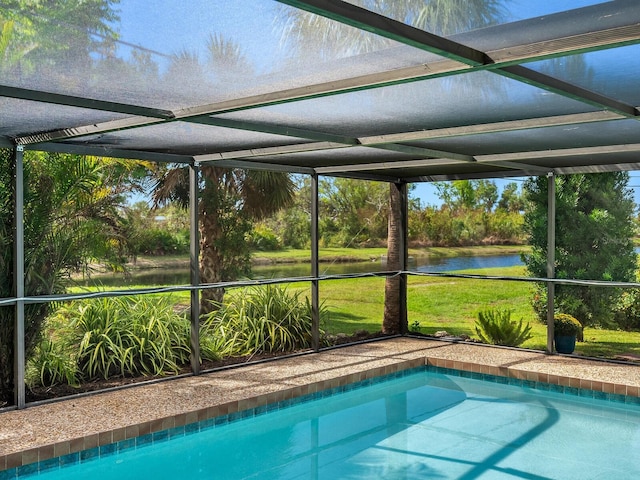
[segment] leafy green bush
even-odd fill
[[[190,356],[190,322],[185,316],[174,311],[174,305],[169,297],[132,297],[106,298],[71,302],[58,310],[51,321],[58,325],[67,323],[68,329],[59,332],[59,346],[41,347],[41,351],[63,352],[76,363],[79,377],[85,380],[115,376],[160,375],[178,372],[182,365],[188,364]],[[216,359],[220,356],[209,346],[201,351],[202,358]],[[63,381],[66,377],[62,370],[43,375],[43,380],[50,378]],[[35,362],[34,365],[53,365],[49,363]]]
[[[268,227],[261,225],[256,225],[248,235],[247,241],[250,243],[252,249],[262,251],[274,251],[282,249],[282,245],[280,240],[273,230]]]
[[[623,291],[617,304],[614,308],[614,323],[621,329],[627,331],[635,331],[640,330],[640,289],[633,288],[631,289],[626,289]]]
[[[511,310],[491,310],[487,309],[479,312],[475,325],[475,330],[482,342],[498,345],[507,346],[518,346],[527,340],[532,337],[530,324],[528,322],[525,327],[521,318],[518,322],[511,320]]]
[[[55,342],[44,336],[35,348],[27,364],[26,375],[26,383],[30,386],[40,385],[48,387],[58,384],[67,384],[73,386],[78,386],[79,382],[78,380],[79,374],[76,361],[70,349],[60,342]]]
[[[270,352],[287,352],[311,346],[312,330],[311,305],[308,298],[300,299],[301,292],[289,293],[285,287],[269,285],[267,286],[242,289],[227,295],[227,303],[217,305],[216,309],[205,318],[203,326],[205,331],[204,336],[218,345],[217,350],[225,355],[234,356]],[[327,313],[326,308],[321,308],[321,320]]]
[[[178,373],[179,366],[189,361],[188,329],[185,318],[173,312],[173,306],[167,299],[142,297],[133,299],[124,297],[110,299],[106,298],[69,305],[67,312],[71,319],[71,324],[79,344],[78,357],[78,366],[84,377],[90,379],[98,377],[107,378],[114,375],[122,376],[143,374],[148,375],[161,375],[169,372]]]
[[[554,335],[567,336],[578,335],[581,331],[582,327],[579,321],[574,317],[570,315],[561,313],[554,316]]]
[[[63,306],[47,319],[46,328],[48,333],[36,348],[28,363],[27,381],[30,386],[40,385],[47,386],[64,383],[76,386],[81,381],[117,376],[160,375],[175,373],[190,361],[190,322],[186,316],[175,312],[172,300],[167,297],[138,296],[75,301]],[[220,356],[205,327],[201,327],[201,359],[218,360]]]
[[[150,228],[136,232],[135,238],[130,240],[130,248],[134,255],[155,255],[184,254],[189,252],[189,244],[188,231],[184,232],[182,231],[172,232],[158,228]]]

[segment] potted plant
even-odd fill
[[[579,321],[574,317],[570,315],[561,313],[554,316],[554,338],[555,348],[558,353],[572,354],[575,348],[576,338],[582,327]]]

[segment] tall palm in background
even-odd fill
[[[245,237],[251,230],[253,221],[266,217],[291,204],[294,198],[295,184],[287,173],[227,168],[220,168],[213,165],[203,165],[200,170],[199,197],[200,283],[208,284],[234,280],[250,271],[250,249]],[[183,52],[176,56],[174,63],[177,71],[199,72],[200,80],[222,88],[240,76],[246,76],[250,72],[251,64],[238,46],[220,35],[211,35],[207,43],[207,65],[199,65],[197,55]],[[154,203],[158,205],[175,202],[184,207],[188,206],[189,178],[187,166],[161,169],[153,194]],[[210,313],[224,298],[224,288],[210,288],[201,291],[200,314]]]
[[[294,197],[294,184],[288,175],[276,172],[236,169],[227,169],[204,165],[201,169],[201,178],[199,190],[200,282],[207,284],[233,280],[250,271],[250,249],[245,237],[251,230],[253,221],[271,215],[292,202]],[[188,170],[184,167],[166,169],[157,183],[153,195],[156,206],[175,200],[182,206],[188,205]],[[223,299],[225,288],[212,288],[201,291],[200,309],[202,314],[210,313]]]
[[[489,26],[496,23],[506,15],[505,6],[510,0],[409,0],[401,2],[393,2],[382,0],[358,0],[351,3],[433,33],[445,36],[470,30]],[[369,52],[398,45],[395,42],[339,23],[329,19],[297,9],[283,8],[281,16],[282,41],[291,45],[291,49],[299,55],[314,53],[325,60],[335,59]],[[401,199],[397,188],[393,183],[390,187],[389,223],[387,248],[388,270],[396,270],[400,269],[400,251],[402,228],[400,203]],[[385,305],[383,321],[383,332],[389,334],[399,333],[407,328],[400,316],[400,275],[386,278],[385,291]]]

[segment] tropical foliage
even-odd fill
[[[482,342],[496,345],[517,347],[532,337],[531,331],[531,327],[528,322],[525,326],[522,319],[516,322],[511,320],[511,310],[486,309],[479,312],[475,325],[475,330],[479,338]]]
[[[45,327],[48,334],[39,344],[29,363],[29,380],[31,384],[51,385],[58,383],[66,383],[70,385],[102,378],[148,375],[155,376],[178,372],[189,360],[190,351],[189,338],[190,322],[185,315],[175,312],[175,303],[170,297],[148,297],[105,298],[70,302],[61,306],[47,320]]]
[[[505,185],[500,193],[495,181],[482,181],[481,186],[494,195],[493,201],[473,192],[471,201],[463,201],[463,195],[479,186],[478,181],[462,180],[454,182],[439,182],[436,194],[441,202],[439,206],[425,205],[409,191],[409,243],[414,246],[462,246],[496,244],[526,244],[526,237],[523,227],[523,199],[521,190],[515,182]],[[323,178],[319,185],[319,242],[322,247],[356,247],[385,246],[387,241],[388,204],[389,186],[378,182],[341,178]],[[308,179],[302,179],[297,184],[292,205],[263,220],[255,226],[249,238],[258,240],[253,243],[258,250],[265,249],[260,243],[270,243],[274,248],[308,248],[310,243],[310,191]],[[271,242],[263,242],[260,232],[270,231],[277,237]]]
[[[559,176],[555,178],[556,192],[555,269],[557,278],[627,282],[634,282],[637,266],[633,240],[635,235],[634,213],[635,207],[631,191],[628,187],[628,172],[613,172],[609,173]],[[608,326],[615,320],[615,307],[622,293],[621,289],[558,284],[555,288],[555,309],[576,317],[583,326]],[[525,185],[526,198],[525,227],[530,236],[531,253],[523,256],[529,273],[532,277],[545,277],[547,273],[547,228],[548,190],[547,177],[529,179]],[[546,288],[540,285],[534,295],[534,304],[541,319],[546,318]]]
[[[227,169],[208,166],[202,168],[202,178],[199,186],[200,274],[202,283],[216,283],[233,280],[243,273],[247,273],[250,267],[250,244],[246,240],[252,228],[252,221],[272,214],[290,203],[293,197],[294,185],[290,177],[284,173],[253,170]],[[188,203],[188,177],[186,167],[166,169],[161,175],[154,190],[154,198],[156,205],[176,202],[185,207]],[[201,313],[205,314],[211,311],[223,300],[224,288],[205,289],[201,293]]]
[[[118,221],[118,207],[123,200],[123,182],[114,179],[129,177],[130,171],[120,163],[90,157],[30,152],[26,152],[24,158],[24,225],[25,291],[27,295],[49,295],[63,292],[65,280],[72,272],[82,268],[94,256],[115,256],[120,248],[122,236]],[[12,156],[9,150],[0,150],[0,265],[0,298],[14,295],[13,262],[13,225],[14,221],[13,202]],[[0,308],[0,401],[9,401],[13,393],[14,327],[14,308]],[[48,303],[25,304],[25,350],[28,357],[38,342],[42,323],[51,307]]]
[[[225,356],[241,356],[262,353],[288,352],[311,347],[312,333],[312,309],[308,298],[301,299],[301,291],[289,292],[286,288],[275,285],[238,290],[229,295],[225,303],[217,305],[213,312],[208,315],[203,324],[219,344],[218,350]],[[328,315],[328,310],[321,308],[321,320]]]

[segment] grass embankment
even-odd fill
[[[447,258],[461,256],[482,256],[516,254],[528,251],[530,247],[522,246],[491,245],[493,246],[455,247],[439,247],[409,248],[409,257],[420,258]],[[387,248],[319,248],[319,262],[353,262],[378,260],[387,254]],[[255,252],[252,256],[252,260],[258,264],[299,263],[310,262],[310,250],[286,249],[281,251],[263,252]]]

